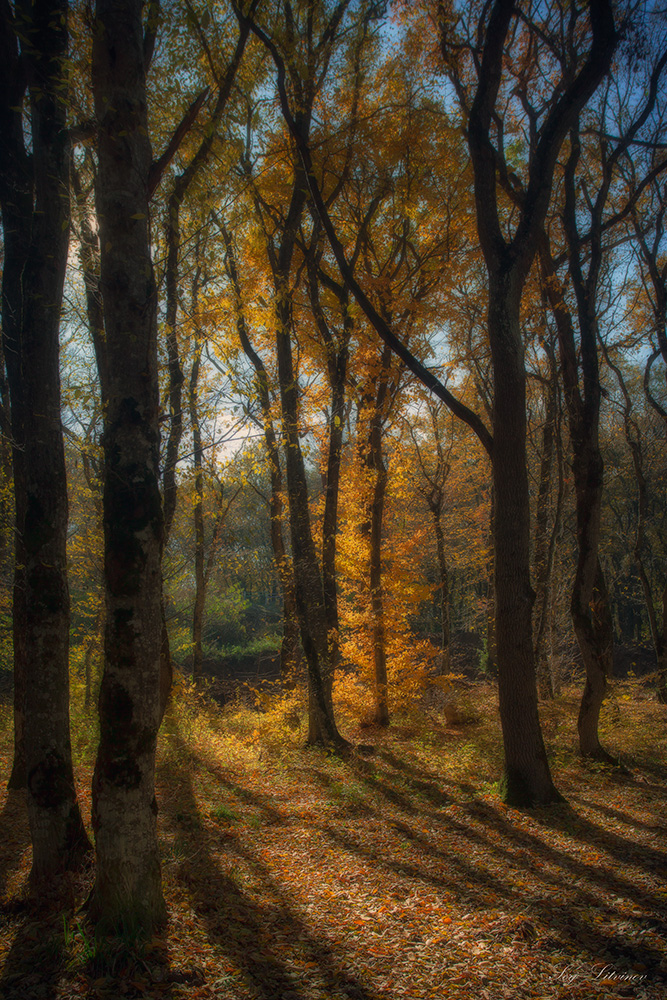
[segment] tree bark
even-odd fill
[[[33,849],[31,880],[48,877],[65,868],[75,868],[90,848],[75,794],[69,727],[69,600],[66,553],[68,507],[64,449],[61,427],[59,360],[60,315],[69,240],[68,147],[63,79],[68,43],[66,2],[43,2],[32,9],[30,19],[20,28],[31,108],[31,161],[25,160],[22,135],[16,131],[21,121],[12,122],[9,186],[2,195],[12,198],[11,177],[21,160],[32,172],[34,203],[27,204],[30,182],[19,181],[17,196],[28,215],[4,250],[17,251],[18,285],[8,303],[19,309],[5,335],[5,347],[19,352],[8,365],[8,375],[18,407],[17,427],[22,455],[14,467],[17,479],[17,533],[23,541],[19,553],[24,563],[16,578],[19,589],[18,618],[25,630],[17,652],[25,656],[25,705],[24,740],[30,826]],[[4,33],[13,33],[9,11],[3,10],[3,44],[12,47],[12,57],[17,57],[16,44]],[[9,81],[4,80],[3,98],[9,97]],[[3,207],[3,222],[9,221]]]
[[[489,301],[489,326],[494,376],[494,400],[493,411],[494,443],[492,465],[495,502],[494,523],[496,622],[500,711],[505,753],[505,765],[500,794],[507,803],[521,806],[552,801],[559,797],[552,782],[539,721],[532,633],[532,614],[534,595],[530,581],[530,509],[527,470],[524,348],[519,323],[520,286],[515,275],[490,272]]]
[[[89,916],[102,930],[150,933],[166,919],[157,840],[154,779],[156,739],[160,720],[159,688],[161,643],[161,552],[163,524],[158,474],[159,450],[156,295],[150,251],[148,220],[148,189],[151,155],[147,126],[144,49],[140,0],[98,0],[93,46],[93,82],[98,129],[98,168],[96,197],[101,249],[101,286],[106,332],[108,384],[104,438],[104,510],[106,603],[105,664],[99,701],[100,739],[93,782],[93,821],[96,837],[97,866],[95,883],[89,902]]]

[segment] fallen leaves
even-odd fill
[[[211,1000],[423,1000],[442,997],[583,1000],[627,997],[661,1000],[667,989],[666,945],[667,899],[663,884],[667,847],[661,813],[667,793],[667,771],[651,762],[647,782],[639,781],[647,731],[653,733],[651,751],[665,738],[656,722],[660,707],[647,701],[631,703],[635,725],[623,731],[628,752],[636,755],[635,776],[620,780],[604,771],[590,772],[561,748],[559,783],[571,805],[522,813],[502,806],[490,789],[496,726],[488,715],[474,733],[453,735],[428,719],[429,739],[420,740],[418,723],[381,737],[373,761],[341,761],[291,745],[257,767],[257,747],[224,737],[224,719],[210,732],[202,720],[188,741],[176,730],[166,735],[158,777],[164,882],[171,915],[168,930],[135,954],[125,954],[109,976],[92,973],[95,943],[82,918],[72,919],[69,941],[57,936],[57,928],[12,903],[23,890],[29,863],[19,803],[4,804],[3,820],[13,835],[0,844],[0,876],[5,875],[5,906],[0,917],[0,945],[5,961],[1,985],[8,1000],[78,997]],[[487,771],[480,771],[481,750],[459,757],[457,740],[469,748],[472,737],[490,758]],[[44,946],[53,934],[52,955]]]

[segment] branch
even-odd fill
[[[178,150],[185,137],[192,127],[211,89],[207,86],[190,105],[174,133],[165,150],[159,158],[153,162],[150,168],[148,182],[148,196],[149,202],[152,197],[163,176],[164,172]]]
[[[385,344],[401,359],[410,371],[476,433],[490,457],[493,446],[493,436],[478,415],[450,393],[434,374],[421,364],[402,342],[397,338],[387,323],[379,314],[355,278],[331,219],[315,175],[309,146],[291,112],[286,87],[285,64],[275,44],[255,22],[250,20],[250,28],[269,51],[276,65],[278,93],[284,118],[293,138],[304,169],[311,198],[340,270],[342,277],[369,321]],[[248,24],[248,19],[237,10],[237,15]]]

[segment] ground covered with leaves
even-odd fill
[[[304,748],[298,697],[268,699],[259,710],[239,705],[219,710],[191,693],[178,696],[161,733],[158,774],[163,875],[170,918],[163,935],[141,945],[121,940],[96,940],[81,908],[92,880],[91,870],[63,880],[53,895],[33,901],[25,895],[31,855],[23,795],[1,793],[0,861],[0,995],[9,1000],[82,997],[211,1000],[425,1000],[429,998],[664,998],[667,994],[667,754],[667,713],[637,681],[618,682],[603,712],[602,732],[606,748],[619,755],[626,769],[581,763],[575,752],[576,691],[541,709],[557,785],[568,801],[553,808],[519,811],[502,806],[495,788],[502,757],[494,686],[477,684],[466,693],[459,725],[447,727],[441,714],[414,711],[384,732],[346,728],[349,739],[375,748],[344,760]],[[95,722],[81,715],[74,723],[79,789],[88,814]],[[11,746],[10,717],[6,711],[1,739],[4,789]]]

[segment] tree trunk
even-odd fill
[[[16,38],[7,7],[2,16],[3,57],[0,61],[0,134],[0,189],[2,210],[4,254],[2,272],[2,324],[3,352],[9,385],[15,517],[16,529],[22,526],[25,516],[25,475],[23,450],[25,406],[21,359],[22,355],[23,275],[30,245],[33,210],[33,174],[24,144],[22,107],[26,78],[19,71],[19,54]],[[23,551],[23,529],[14,531],[13,638],[14,697],[14,755],[9,787],[14,789],[26,787],[25,742],[24,738],[26,665],[25,652],[26,615],[25,600],[25,555]]]
[[[193,650],[192,674],[193,682],[201,677],[203,660],[202,645],[202,636],[206,596],[203,497],[204,486],[202,464],[203,455],[200,424],[197,403],[197,386],[202,348],[199,348],[194,359],[189,386],[189,407],[191,427],[193,436],[193,457],[195,474],[194,485],[195,493],[193,515],[195,534],[195,597],[192,628]]]
[[[598,560],[596,560],[594,583],[586,609],[582,609],[582,595],[584,588],[576,582],[573,594],[572,613],[578,642],[586,670],[586,680],[578,717],[578,727],[580,751],[584,756],[606,761],[611,759],[600,744],[598,730],[600,712],[607,690],[607,680],[611,673],[613,645],[613,627],[604,576]]]
[[[376,472],[371,509],[370,546],[370,568],[369,575],[372,622],[372,637],[375,691],[375,723],[385,727],[390,724],[389,708],[383,588],[382,577],[382,529],[387,480],[387,471],[381,452],[373,456]]]
[[[31,880],[46,878],[65,868],[76,867],[90,846],[81,818],[74,786],[69,727],[69,598],[66,553],[68,507],[64,449],[61,427],[59,361],[60,314],[69,240],[68,143],[62,81],[68,46],[67,4],[61,1],[35,8],[25,30],[22,55],[31,97],[31,162],[35,204],[28,203],[25,179],[15,193],[28,213],[16,236],[5,231],[7,254],[18,251],[19,283],[10,301],[17,309],[4,344],[19,353],[6,367],[17,405],[18,443],[23,453],[17,464],[17,532],[22,540],[22,564],[15,581],[20,589],[18,619],[26,631],[16,650],[24,657],[24,741],[28,794],[28,809],[33,849]],[[23,137],[12,130],[7,139],[12,142],[8,191],[3,185],[3,196],[11,196],[13,170],[24,156]],[[13,32],[4,14],[2,32]],[[4,259],[11,275],[13,261]],[[12,56],[18,55],[12,38]],[[21,697],[20,677],[16,692]]]
[[[148,221],[148,184],[151,156],[147,125],[143,35],[140,0],[98,0],[93,51],[93,80],[98,128],[98,168],[96,196],[101,248],[101,286],[105,319],[108,377],[104,439],[104,507],[106,600],[105,665],[99,701],[100,739],[93,783],[93,822],[96,835],[97,866],[95,883],[89,902],[89,914],[102,930],[150,933],[166,919],[157,840],[154,780],[156,741],[160,718],[159,689],[161,645],[161,549],[163,524],[158,475],[159,450],[156,295],[150,251]]]
[[[441,662],[438,673],[443,675],[449,673],[451,669],[450,644],[449,586],[449,578],[444,537],[442,528],[440,506],[431,509],[436,539],[437,556],[439,579],[439,585],[438,590],[439,594],[440,628]]]
[[[495,519],[495,489],[492,482],[491,491],[491,513],[487,546],[488,554],[486,565],[487,592],[486,599],[486,641],[484,669],[488,677],[496,677],[498,672],[498,653],[496,631],[496,600],[494,531]]]
[[[659,644],[657,652],[658,656],[658,683],[657,687],[658,699],[662,704],[667,704],[667,582],[663,588],[662,597],[662,628],[661,641]]]
[[[350,340],[353,329],[353,320],[349,307],[349,297],[346,289],[327,276],[327,284],[338,300],[342,319],[342,329],[335,336],[330,328],[320,300],[321,254],[318,245],[321,234],[320,226],[316,224],[307,257],[309,295],[312,312],[326,350],[327,369],[331,394],[331,407],[328,424],[329,439],[326,470],[323,483],[325,498],[322,531],[322,574],[327,628],[333,661],[333,670],[337,669],[340,659],[340,644],[336,560],[341,463],[346,412],[346,383]]]
[[[367,468],[372,475],[372,492],[367,502],[367,519],[361,524],[361,533],[368,545],[369,561],[369,590],[371,625],[371,640],[373,655],[373,678],[375,705],[374,720],[377,725],[389,726],[389,704],[382,571],[382,531],[387,479],[387,471],[383,454],[383,425],[387,401],[391,360],[391,350],[385,345],[382,350],[380,371],[376,383],[368,393],[367,398],[370,408],[368,436],[361,448],[362,457]]]
[[[556,384],[551,382],[546,388],[546,409],[542,433],[542,443],[535,518],[534,549],[534,573],[536,596],[534,618],[534,634],[535,658],[539,691],[542,698],[552,700],[554,695],[550,669],[545,647],[545,639],[550,603],[551,546],[548,527],[554,448],[554,437],[556,418]]]
[[[345,742],[337,731],[333,710],[332,693],[334,663],[328,639],[327,623],[322,580],[312,535],[306,476],[298,431],[298,387],[293,365],[291,338],[291,306],[286,276],[278,274],[276,282],[276,339],[283,427],[296,600],[302,643],[308,666],[309,690],[309,719],[308,742],[341,745]]]
[[[505,765],[500,794],[507,803],[520,806],[552,802],[559,797],[552,782],[539,721],[532,633],[532,613],[534,594],[530,582],[530,509],[527,469],[524,351],[519,320],[520,292],[515,275],[490,274],[489,301],[489,328],[494,374],[494,442],[492,460],[494,496],[495,585],[500,714],[505,752]]]

